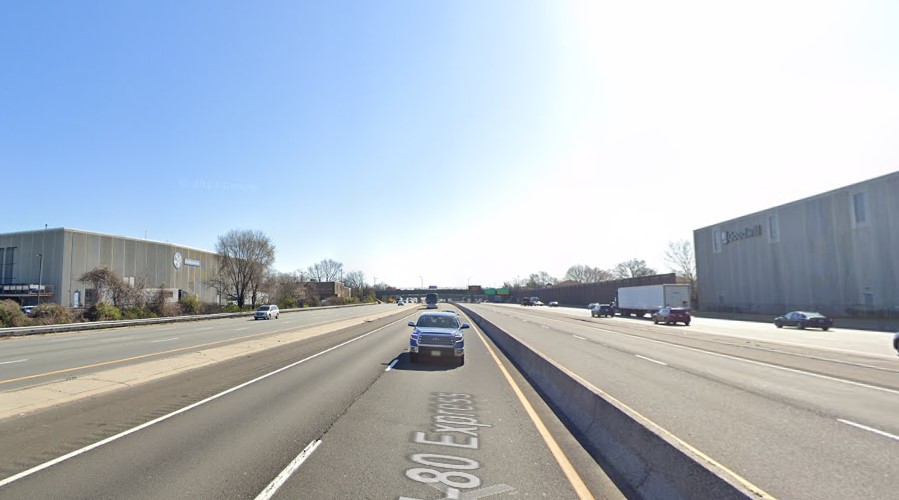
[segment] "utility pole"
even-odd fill
[[[42,253],[40,254],[35,254],[40,258],[39,271],[39,282],[37,300],[37,304],[39,307],[41,298],[42,278],[42,267],[43,255]]]

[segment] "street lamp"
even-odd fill
[[[40,303],[40,297],[42,285],[42,265],[43,257],[42,253],[40,254],[35,254],[40,258],[39,269],[39,282],[37,300],[37,304],[39,307]]]
[[[420,285],[420,289],[424,289],[423,284],[423,278],[424,277],[420,276],[421,283]]]

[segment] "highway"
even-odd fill
[[[251,317],[244,317],[117,328],[114,329],[0,338],[0,390],[11,390],[78,376],[101,367],[134,365],[155,359],[180,355],[216,346],[228,345],[253,339],[266,338],[276,333],[325,326],[369,316],[375,311],[395,312],[396,306],[383,304],[342,308],[313,309],[281,314],[278,320],[255,320]]]
[[[370,308],[369,316],[346,319],[348,326],[307,334],[320,326],[290,326],[290,314],[270,322],[223,321],[217,328],[185,334],[205,326],[201,323],[179,326],[177,336],[193,339],[182,352],[158,352],[143,361],[80,368],[71,380],[59,381],[55,375],[16,389],[6,383],[2,395],[40,394],[44,387],[110,377],[112,371],[142,372],[144,366],[166,364],[219,349],[232,349],[241,354],[144,381],[137,380],[123,387],[0,420],[0,498],[475,498],[511,496],[554,498],[624,498],[616,486],[507,361],[475,327],[467,331],[466,362],[461,368],[437,363],[411,364],[408,359],[408,322],[420,308]],[[41,338],[4,341],[16,355],[40,355]],[[113,335],[168,339],[174,332],[140,327],[124,329]],[[77,334],[71,345],[87,343],[69,354],[80,355],[110,333]],[[45,366],[52,369],[96,360],[87,355],[68,362],[59,352]],[[235,331],[247,325],[270,333],[262,339],[244,337],[264,331]],[[145,348],[137,343],[118,354],[129,357]],[[215,338],[229,339],[223,347],[206,345]],[[46,335],[42,341],[48,343],[60,336]]]
[[[890,335],[874,332],[778,330],[771,325],[696,319],[690,327],[653,325],[650,321],[624,318],[591,318],[587,310],[480,305],[472,306],[472,310],[606,393],[620,401],[773,496],[785,498],[895,498],[899,474],[899,359],[890,347]]]

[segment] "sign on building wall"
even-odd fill
[[[720,233],[721,243],[726,244],[749,238],[762,236],[762,224],[758,224],[752,227],[748,227],[740,231],[723,231]]]

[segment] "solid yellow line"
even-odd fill
[[[770,500],[774,500],[777,498],[772,495],[712,458],[706,454],[678,437],[669,431],[626,404],[574,373],[558,364],[558,367],[576,379],[583,385],[606,398],[610,401],[632,413],[642,420],[649,426],[655,428],[658,432],[667,436],[689,450],[703,460],[726,473],[753,493],[755,497]],[[542,353],[539,354],[548,360]]]
[[[550,450],[578,497],[584,500],[595,498],[585,484],[565,454],[550,433],[541,419],[523,393],[487,342],[478,328],[471,326],[475,331],[482,341],[490,354],[512,388],[524,408],[536,426],[538,431]]]

